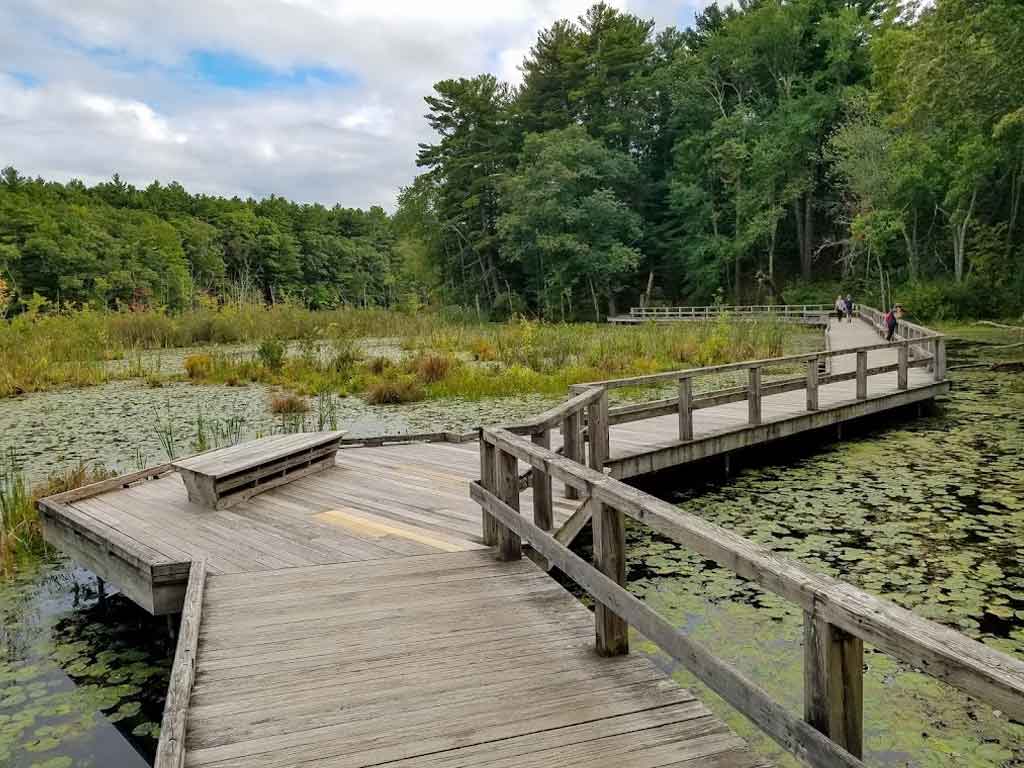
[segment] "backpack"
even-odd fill
[[[884,322],[887,328],[892,327],[895,323],[894,324],[895,317],[893,312],[889,311],[884,318]]]

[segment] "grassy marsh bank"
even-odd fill
[[[0,324],[0,397],[60,388],[92,386],[119,379],[142,378],[153,388],[184,377],[195,383],[240,386],[255,382],[288,388],[306,396],[325,392],[365,395],[370,402],[390,403],[449,397],[478,398],[537,394],[563,394],[570,383],[763,357],[815,348],[820,344],[814,331],[770,322],[719,322],[629,327],[589,324],[543,324],[522,319],[502,324],[477,323],[461,313],[403,313],[394,311],[350,309],[317,312],[289,304],[239,304],[201,309],[175,316],[157,312],[97,312],[86,310],[46,315],[29,313]],[[142,354],[148,350],[172,349],[200,346],[183,360],[184,373],[161,371],[160,358]],[[396,355],[371,355],[372,339],[389,339],[400,352]],[[223,349],[222,344],[247,344],[245,349]]]

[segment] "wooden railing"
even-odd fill
[[[647,386],[675,382],[678,393],[671,397],[617,406],[609,409],[609,421],[612,425],[679,413],[679,440],[693,440],[693,411],[729,403],[748,401],[748,425],[759,425],[762,419],[761,401],[765,396],[800,390],[806,390],[806,411],[819,410],[819,386],[850,380],[856,380],[856,399],[868,399],[868,377],[896,371],[898,390],[908,389],[910,368],[929,367],[936,382],[945,380],[945,337],[925,329],[928,333],[891,342],[884,342],[852,348],[817,352],[584,383],[571,386],[570,391],[574,394],[595,389],[606,390]],[[745,371],[748,381],[743,385],[698,392],[695,381]],[[897,351],[897,362],[868,368],[868,353],[892,349]],[[803,368],[803,375],[782,377],[777,380],[765,381],[764,371],[770,368]],[[855,370],[843,373],[832,373],[831,363],[840,357],[856,357]],[[926,344],[930,352],[922,352]]]
[[[471,497],[480,504],[501,560],[519,559],[524,539],[538,555],[573,579],[595,599],[596,648],[608,656],[628,653],[628,625],[660,647],[805,764],[822,768],[862,766],[863,650],[864,642],[969,693],[1017,720],[1024,719],[1024,663],[857,588],[792,563],[733,533],[607,476],[601,469],[608,452],[607,389],[593,387],[575,397],[563,417],[588,409],[590,454],[586,464],[503,428],[483,429],[480,435],[481,481],[471,483]],[[804,616],[804,718],[793,715],[752,680],[670,623],[625,588],[625,547],[624,520],[627,516],[802,608]],[[549,514],[535,504],[533,521],[519,513],[520,490],[516,475],[519,462],[526,462],[549,488],[553,477],[573,489],[593,515],[593,564],[575,554],[552,532]]]
[[[937,335],[932,330],[899,318],[893,339],[906,341],[910,344],[909,348],[910,356],[915,359],[925,359],[934,357],[936,363],[945,368],[945,352],[944,348],[938,351],[942,354],[937,354],[929,341]],[[869,306],[861,305],[857,309],[855,314],[862,320],[872,326],[883,338],[886,334],[887,330],[884,319],[885,313]]]
[[[835,309],[829,304],[803,304],[801,305],[748,305],[672,306],[634,307],[630,309],[629,318],[639,320],[649,319],[654,320],[712,320],[723,316],[738,317],[753,316],[757,317],[766,316],[788,319],[797,319],[826,316]]]

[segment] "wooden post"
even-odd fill
[[[819,375],[819,359],[815,358],[807,362],[806,381],[806,407],[808,411],[815,411],[819,409],[818,381]]]
[[[552,491],[552,480],[550,475],[534,467],[532,471],[533,509],[534,522],[539,528],[550,532],[553,528]],[[546,448],[550,448],[550,430],[546,429],[542,432],[531,436],[533,444]]]
[[[480,443],[480,482],[482,487],[492,492],[496,492],[495,473],[496,458],[495,453],[495,447],[484,439],[481,432]],[[495,546],[498,542],[498,532],[496,520],[486,510],[482,508],[482,541],[487,546]]]
[[[748,404],[749,424],[756,425],[761,423],[761,369],[755,366],[748,369]]]
[[[946,373],[946,361],[945,342],[944,338],[936,338],[934,342],[933,376],[935,381],[944,381]]]
[[[609,426],[608,397],[607,390],[604,390],[599,398],[590,404],[587,409],[587,432],[589,447],[589,467],[603,473],[605,463],[609,457]]]
[[[569,414],[563,419],[561,428],[563,440],[563,452],[565,457],[579,463],[584,463],[584,454],[585,447],[581,439],[581,411],[576,411]],[[565,498],[570,499],[579,499],[579,493],[576,489],[565,485]]]
[[[496,495],[509,506],[518,511],[520,507],[520,493],[518,473],[518,459],[512,454],[497,449],[496,477],[497,485]],[[506,561],[520,559],[522,555],[521,545],[522,541],[519,534],[498,521],[494,521],[497,528],[497,559]]]
[[[821,619],[804,612],[804,718],[811,725],[859,759],[863,756],[863,641]]]
[[[867,399],[867,351],[861,350],[856,352],[856,399]]]
[[[693,440],[693,418],[691,405],[692,399],[692,379],[687,376],[680,378],[678,382],[679,404],[679,437],[680,441],[689,441]]]
[[[620,511],[595,501],[595,507],[592,519],[594,564],[597,569],[621,586],[625,587],[625,533],[624,516]],[[629,653],[628,634],[628,624],[607,607],[599,602],[595,606],[595,623],[596,649],[599,654],[605,656],[623,655]]]
[[[909,351],[909,342],[902,342],[898,348],[898,367],[897,371],[898,377],[898,390],[904,390],[908,389],[908,373]]]

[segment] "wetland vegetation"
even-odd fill
[[[779,465],[748,468],[726,482],[683,483],[674,490],[677,504],[815,568],[839,576],[1011,653],[1024,656],[1024,576],[1016,557],[1024,527],[1024,388],[1020,374],[979,369],[954,370],[954,392],[930,418],[877,429]],[[170,420],[181,451],[237,428],[246,434],[281,429],[281,416],[270,412],[271,397],[294,398],[260,382],[243,387],[193,384],[181,374],[158,390],[137,379],[8,398],[0,411],[0,427],[21,449],[35,447],[20,472],[6,471],[3,497],[22,500],[18,541],[31,543],[8,556],[2,587],[4,657],[0,666],[0,758],[15,766],[75,766],[125,764],[152,751],[172,647],[162,622],[154,622],[115,594],[100,604],[94,580],[29,533],[32,496],[85,482],[84,472],[156,463],[166,457],[153,421]],[[792,607],[643,530],[629,529],[630,589],[752,676],[781,701],[799,709],[801,681],[800,615]],[[866,734],[871,763],[886,766],[1024,766],[1024,727],[870,648],[866,657]],[[333,418],[356,434],[465,428],[530,415],[559,399],[560,395],[428,400],[397,406],[371,406],[361,397],[332,396]],[[950,366],[1010,363],[1023,359],[1015,330],[973,325],[952,332]],[[392,365],[443,381],[444,365],[429,360],[422,346],[368,341],[362,365]],[[460,322],[439,337],[431,326],[421,336],[455,339],[435,355],[465,353],[466,341],[543,331],[543,325],[494,329]],[[719,713],[781,765],[789,764],[762,735],[703,690]],[[309,428],[332,416],[316,398],[301,396],[281,410],[296,410]],[[650,646],[638,645],[688,685],[696,683]],[[44,489],[37,483],[62,467],[73,469]],[[302,349],[288,344],[285,362]],[[57,446],[78,441],[77,453]],[[259,359],[257,342],[244,354]],[[797,343],[783,330],[783,347]]]

